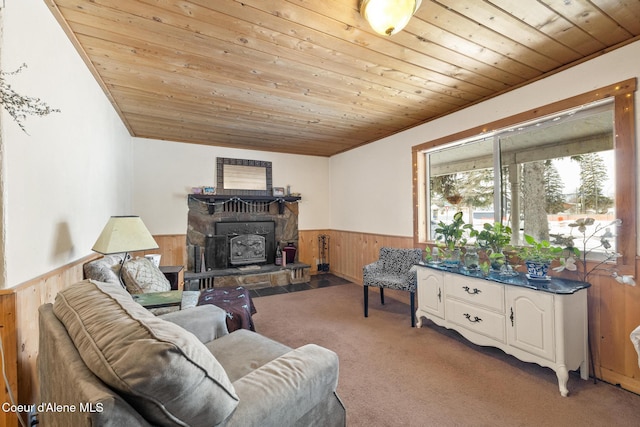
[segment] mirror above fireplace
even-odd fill
[[[217,194],[230,195],[247,195],[264,196],[271,195],[272,189],[272,163],[264,161],[240,159],[226,158],[218,157],[216,162],[217,188],[216,190]]]

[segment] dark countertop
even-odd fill
[[[491,281],[508,285],[523,287],[530,289],[557,294],[572,294],[580,290],[590,287],[590,283],[550,276],[548,280],[534,280],[528,279],[526,273],[519,273],[516,275],[503,275],[498,272],[490,272],[488,276],[484,276],[480,270],[470,271],[463,267],[457,268],[446,267],[442,264],[438,265],[422,263],[418,266],[475,278]]]

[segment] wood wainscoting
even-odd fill
[[[381,247],[413,248],[413,237],[390,236],[367,233],[332,230],[310,230],[308,231],[300,231],[300,246],[301,256],[304,255],[304,259],[300,258],[300,261],[312,265],[312,274],[317,273],[317,262],[319,249],[318,236],[322,234],[329,236],[329,255],[330,273],[362,285],[362,270],[365,265],[375,261],[379,258],[379,251]]]
[[[20,404],[38,403],[38,386],[36,364],[38,349],[38,308],[41,304],[52,302],[58,292],[83,278],[82,265],[100,255],[93,254],[10,289],[0,290],[0,331],[4,349],[7,375],[15,396]],[[630,332],[640,324],[640,286],[621,285],[608,276],[595,276],[589,291],[589,326],[596,376],[612,384],[620,384],[622,388],[640,394],[640,372],[637,355],[629,338]],[[385,246],[403,248],[413,248],[413,238],[334,230],[299,230],[298,261],[311,265],[311,274],[318,274],[317,267],[319,256],[318,235],[329,235],[329,257],[330,273],[361,285],[363,266],[378,259],[379,249]],[[186,265],[186,235],[163,235],[155,237],[160,249],[148,252],[162,254],[161,265]],[[13,414],[0,411],[0,425],[12,427],[19,425]],[[394,298],[408,302],[408,294],[404,292],[389,293]],[[0,402],[10,402],[6,391],[3,386],[0,390]],[[363,301],[353,301],[355,306]]]
[[[412,237],[387,236],[368,233],[351,232],[331,230],[299,230],[299,235],[297,256],[299,262],[311,265],[311,274],[318,274],[317,264],[320,257],[318,239],[320,235],[329,235],[329,256],[330,272],[335,275],[360,284],[362,283],[362,270],[363,266],[378,259],[379,249],[385,246],[403,248],[409,248],[413,247]],[[186,235],[158,235],[154,236],[161,249],[144,252],[148,253],[157,253],[161,255],[161,265],[182,265],[186,267]]]
[[[38,403],[38,377],[36,364],[39,342],[38,307],[43,304],[53,302],[58,292],[83,278],[82,265],[99,256],[93,254],[9,289],[0,290],[0,306],[2,310],[0,317],[0,333],[2,337],[6,367],[5,368],[16,403],[27,404]],[[10,427],[18,426],[18,420],[14,413],[0,411],[0,425]],[[8,393],[4,386],[0,390],[0,402],[10,402]]]

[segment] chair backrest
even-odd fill
[[[393,272],[400,274],[405,274],[410,270],[412,266],[419,263],[422,259],[422,249],[405,249],[384,247],[380,249],[380,256],[379,258],[382,262],[384,271]]]

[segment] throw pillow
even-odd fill
[[[122,261],[122,255],[107,255],[103,257],[85,264],[83,268],[84,269],[85,277],[98,281],[119,284],[120,282],[119,275],[120,269],[120,265]]]
[[[232,384],[223,368],[205,346],[192,334],[177,325],[154,316],[134,301],[131,296],[119,285],[86,280],[70,286],[57,295],[54,304],[54,313],[63,324],[88,368],[99,378],[118,393],[152,424],[164,426],[216,425],[228,417],[238,404],[238,398]]]
[[[126,262],[122,268],[122,277],[127,289],[131,294],[135,294],[153,292],[162,292],[171,290],[170,283],[161,271],[155,266],[151,260],[143,257],[140,257]]]

